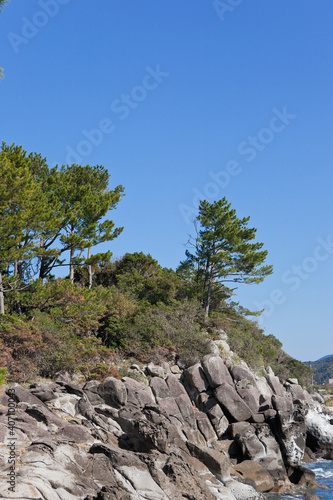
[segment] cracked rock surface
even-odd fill
[[[144,384],[127,376],[120,380],[110,377],[101,382],[93,381],[76,385],[65,381],[33,383],[28,390],[15,383],[11,388],[3,386],[0,396],[0,498],[52,500],[179,500],[184,499],[197,500],[261,500],[267,491],[289,491],[296,485],[315,491],[315,475],[300,465],[306,451],[318,457],[332,458],[333,442],[332,417],[324,406],[300,387],[294,379],[283,384],[269,368],[265,377],[257,377],[245,364],[233,365],[218,356],[218,340],[214,352],[186,370],[165,363],[161,366],[151,363],[139,373],[141,378],[147,376]],[[10,472],[9,453],[8,403],[10,395],[15,401],[15,439],[16,466],[15,491],[8,491],[7,476]]]

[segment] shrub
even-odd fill
[[[170,307],[164,304],[160,304],[135,317],[132,322],[122,323],[121,328],[121,332],[124,345],[123,349],[129,355],[143,359],[147,359],[152,353],[162,349],[179,353],[187,353],[196,357],[206,354],[207,350],[207,335],[201,328],[197,318],[201,315],[201,310],[197,303],[186,301],[181,302],[174,302]]]
[[[0,386],[6,383],[7,372],[7,368],[2,368],[4,367],[0,368]]]

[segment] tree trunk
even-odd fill
[[[72,282],[73,284],[74,280],[74,267],[73,263],[75,251],[73,247],[71,247],[70,252],[70,269],[69,278]]]
[[[205,308],[204,306],[205,314],[205,318],[207,318],[209,314],[210,304],[211,303],[212,287],[214,280],[214,265],[212,264],[211,266],[208,284],[208,288],[207,295],[205,299]]]
[[[3,285],[2,278],[2,274],[0,271],[0,314],[5,314],[4,298]]]
[[[90,265],[88,265],[88,288],[91,289],[92,287],[92,266]],[[91,256],[91,246],[89,246],[88,249],[88,260]]]

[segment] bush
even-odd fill
[[[125,353],[128,355],[145,359],[160,349],[178,353],[188,353],[196,358],[201,357],[207,353],[207,334],[202,330],[198,321],[199,317],[202,313],[198,304],[193,302],[185,301],[183,302],[174,302],[170,307],[164,304],[160,304],[135,317],[132,322],[123,322],[120,329]]]
[[[3,365],[4,353],[6,354],[6,367],[8,371],[8,380],[23,383],[31,381],[38,376],[52,378],[58,371],[63,370],[73,373],[81,370],[89,378],[91,373],[96,372],[96,376],[104,376],[97,371],[100,364],[105,364],[110,367],[115,354],[101,345],[101,340],[95,337],[81,337],[74,334],[71,330],[66,328],[60,320],[56,321],[50,315],[36,311],[36,315],[33,321],[24,321],[13,316],[5,315],[0,318],[0,324],[1,332],[0,337],[3,347],[1,361]]]
[[[0,368],[0,386],[6,383],[7,372],[7,368]]]

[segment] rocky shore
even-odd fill
[[[4,386],[0,399],[0,498],[60,500],[181,500],[247,500],[264,499],[263,493],[293,491],[299,488],[308,494],[316,492],[315,474],[303,466],[302,462],[319,457],[333,459],[333,416],[319,395],[311,395],[300,386],[295,378],[280,382],[269,367],[257,376],[242,362],[236,363],[222,333],[221,339],[210,344],[210,352],[203,361],[186,369],[175,361],[158,365],[151,363],[142,370],[134,364],[131,369],[134,378],[126,377],[120,380],[110,377],[101,382],[74,383],[67,374],[62,374],[53,382],[33,383],[28,390],[17,384]],[[10,464],[10,449],[15,463]]]

